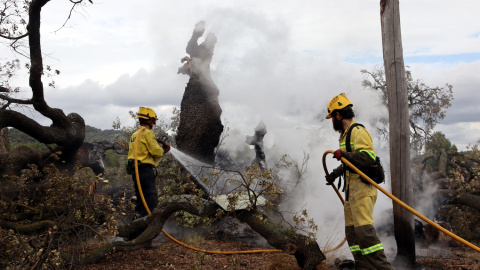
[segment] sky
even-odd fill
[[[252,129],[252,125],[263,119],[269,127],[294,125],[305,126],[317,125],[320,120],[314,117],[324,113],[327,101],[337,93],[344,92],[352,99],[358,115],[362,103],[372,110],[371,100],[364,100],[366,90],[361,87],[361,70],[383,65],[379,1],[301,1],[280,3],[273,1],[102,1],[75,10],[66,25],[62,28],[71,7],[70,1],[52,1],[45,6],[42,16],[42,49],[46,56],[45,63],[61,71],[61,75],[55,77],[56,88],[47,88],[45,94],[50,106],[58,107],[67,112],[77,112],[83,116],[87,124],[102,129],[110,129],[117,116],[125,126],[133,124],[127,111],[136,111],[139,106],[151,106],[160,114],[170,117],[173,107],[179,107],[188,76],[176,73],[195,24],[202,20],[206,21],[206,33],[213,32],[218,39],[212,64],[212,76],[221,92],[219,97],[224,119],[244,132]],[[430,1],[400,2],[402,37],[405,65],[410,67],[415,79],[420,79],[430,86],[453,85],[454,99],[446,117],[436,127],[461,150],[470,144],[476,143],[480,136],[480,108],[476,103],[480,95],[476,88],[480,81],[480,21],[475,17],[480,5],[475,1]],[[26,75],[20,75],[18,84],[25,87],[25,95],[29,95]],[[14,56],[10,51],[4,51],[4,60]],[[248,110],[251,121],[244,121]]]
[[[334,192],[317,190],[324,190],[321,160],[324,151],[338,149],[338,135],[331,129],[331,122],[325,120],[326,105],[332,96],[345,92],[354,105],[357,120],[365,125],[376,139],[375,122],[389,114],[378,93],[362,88],[362,69],[370,70],[383,64],[379,0],[344,1],[308,0],[286,1],[217,0],[193,1],[189,0],[157,1],[93,0],[93,4],[75,10],[64,26],[71,6],[70,1],[49,1],[42,13],[42,49],[46,56],[43,62],[62,72],[55,78],[56,88],[46,88],[45,97],[49,105],[80,114],[88,125],[101,129],[110,129],[118,117],[124,127],[135,124],[127,112],[137,111],[139,106],[149,106],[168,119],[174,107],[179,108],[188,77],[176,73],[181,64],[180,59],[186,56],[185,48],[196,23],[206,21],[205,36],[212,32],[218,37],[211,66],[212,77],[220,91],[219,100],[222,111],[222,121],[231,131],[226,147],[243,148],[246,135],[253,135],[254,129],[260,121],[264,122],[268,132],[264,140],[271,160],[287,152],[296,160],[301,161],[306,153],[310,159],[308,176],[303,188],[292,193],[292,201],[300,195],[312,200],[296,205],[322,206],[325,201],[336,201]],[[454,100],[445,117],[435,129],[442,132],[461,150],[480,139],[480,90],[480,21],[478,17],[480,1],[431,0],[400,1],[402,40],[405,65],[409,67],[415,79],[420,79],[430,86],[453,85]],[[22,94],[29,97],[28,76],[19,74],[14,80],[22,89]],[[381,215],[382,210],[391,208],[391,203],[379,197],[375,215]],[[338,209],[327,209],[321,215],[339,223]],[[376,141],[376,147],[388,167],[388,149]],[[45,125],[50,123],[29,110],[23,111]],[[15,57],[11,51],[1,49],[2,61]],[[329,168],[338,165],[329,159]]]

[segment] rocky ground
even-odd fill
[[[216,254],[209,254],[193,251],[172,242],[154,242],[154,247],[150,249],[143,249],[128,253],[119,252],[108,255],[105,259],[94,265],[89,265],[84,269],[93,270],[163,269],[185,269],[189,270],[232,269],[284,270],[289,269],[294,270],[299,268],[294,257],[283,252],[275,253],[236,254],[232,255]],[[461,247],[446,247],[441,256],[433,249],[420,252],[424,256],[418,256],[418,269],[427,270],[441,269],[446,270],[480,270],[480,253],[463,246]],[[261,249],[260,247],[244,243],[214,240],[197,240],[187,244],[206,250],[217,250],[230,251],[235,250],[239,251]],[[327,259],[323,264],[318,266],[316,270],[333,269],[350,269],[348,268],[340,268],[334,264],[336,259],[327,255]]]

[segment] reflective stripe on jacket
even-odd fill
[[[374,164],[376,156],[375,149],[374,151],[372,138],[366,129],[360,126],[356,126],[352,131],[350,139],[350,143],[352,152],[347,152],[346,145],[346,137],[347,133],[350,128],[357,121],[353,120],[350,125],[345,132],[340,135],[340,150],[344,151],[344,157],[356,167],[361,170],[370,167]],[[334,170],[335,176],[338,177],[342,175],[345,168],[341,165]],[[347,179],[349,175],[351,173],[347,170]],[[356,176],[359,178],[359,175]]]
[[[357,126],[351,131],[350,144],[352,152],[358,152],[362,153],[363,152],[368,154],[372,159],[374,161],[376,157],[375,151],[373,147],[373,141],[369,133],[366,129],[361,126]],[[353,120],[350,125],[345,132],[342,133],[340,139],[340,150],[347,152],[346,145],[346,136],[350,128],[357,121]],[[352,159],[351,162],[355,162]]]

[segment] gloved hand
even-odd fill
[[[332,185],[334,182],[336,178],[336,177],[334,172],[329,173],[331,174],[325,176],[326,178],[327,184],[325,185]]]
[[[344,158],[344,152],[339,149],[337,150],[333,153],[333,158],[338,159],[336,160],[341,160],[342,155]]]
[[[162,145],[163,151],[164,149],[164,154],[169,152],[170,148],[170,144],[165,142],[163,142]]]

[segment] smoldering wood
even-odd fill
[[[399,5],[399,0],[380,0],[380,9],[383,51],[385,74],[387,84],[389,116],[390,148],[390,160],[392,161],[390,166],[392,186],[392,194],[408,205],[413,205],[413,192],[410,165],[410,140],[409,123],[408,96],[403,58],[403,52],[401,36]],[[415,244],[414,215],[399,205],[394,203],[393,206],[395,230],[395,237],[397,244],[397,258],[401,260],[402,256],[408,262],[413,265],[416,259]]]
[[[193,74],[192,70],[192,66],[191,59],[187,56],[181,59],[181,62],[185,64],[184,65],[178,69],[177,74],[182,74],[192,76]]]
[[[190,55],[186,64],[188,67],[183,66],[189,71],[179,73],[190,75],[181,103],[180,114],[180,122],[176,137],[177,148],[181,151],[197,159],[210,164],[213,164],[215,160],[215,148],[218,146],[223,129],[223,125],[220,118],[222,111],[218,100],[219,90],[210,75],[210,64],[212,60],[214,48],[216,43],[216,38],[213,33],[209,33],[203,43],[199,45],[198,40],[203,34],[205,30],[205,22],[202,21],[196,24],[191,38],[186,48],[186,52]]]
[[[267,130],[265,125],[262,120],[257,126],[254,131],[254,135],[252,136],[246,136],[246,142],[248,145],[252,145],[254,146],[255,154],[255,158],[252,162],[252,164],[257,164],[262,172],[268,169],[265,157],[264,147],[263,143],[263,139],[267,132]]]
[[[73,160],[67,163],[67,165],[63,167],[68,169],[72,172],[74,166],[78,163],[83,167],[88,167],[92,169],[96,175],[105,174],[105,166],[103,160],[106,156],[106,150],[112,150],[118,153],[122,153],[123,147],[119,144],[115,142],[103,141],[99,141],[97,142],[84,142],[80,148],[77,151],[73,157]]]
[[[464,205],[480,211],[480,196],[461,190],[457,190],[453,189],[451,183],[452,179],[447,177],[447,168],[451,167],[455,168],[459,167],[467,172],[465,179],[468,183],[471,179],[470,176],[478,173],[473,171],[472,167],[462,162],[453,162],[450,160],[454,160],[458,157],[466,158],[475,163],[480,165],[480,161],[473,158],[467,158],[466,156],[453,151],[447,152],[441,148],[439,157],[437,158],[439,162],[438,171],[429,174],[429,179],[438,189],[434,195],[435,206],[439,206],[449,204],[455,204]],[[429,184],[428,180],[426,184]]]
[[[414,175],[414,179],[415,194],[420,194],[425,193],[428,198],[415,198],[422,200],[422,207],[426,206],[423,200],[428,199],[429,210],[426,214],[432,219],[437,219],[438,215],[445,206],[462,206],[461,210],[474,215],[480,211],[480,196],[474,191],[467,192],[462,186],[468,185],[470,181],[475,181],[475,179],[470,180],[470,174],[477,174],[474,169],[480,162],[472,155],[463,153],[459,153],[453,150],[445,151],[445,149],[431,149],[420,159],[419,166],[420,172]],[[417,243],[423,243],[427,246],[434,244],[447,244],[450,246],[458,246],[460,243],[443,233],[436,228],[428,224],[422,224],[424,229],[420,239],[417,232]],[[455,219],[451,220],[439,220],[438,224],[443,227],[455,233],[449,221],[456,223]],[[438,164],[438,169],[435,165],[426,167],[427,162],[434,164]],[[474,223],[473,220],[471,224],[464,224],[460,225],[467,227]],[[458,229],[459,222],[455,225]],[[435,167],[435,171],[429,171]],[[416,202],[416,206],[419,206],[419,202]]]

